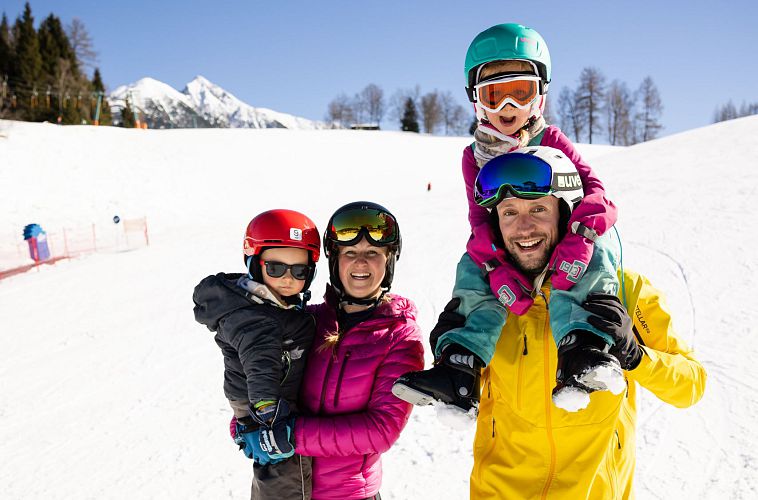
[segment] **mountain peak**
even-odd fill
[[[197,75],[186,85],[188,86],[194,84],[198,84],[204,86],[217,86],[208,80],[208,79],[201,75]]]
[[[325,124],[263,108],[256,108],[242,101],[231,93],[200,75],[196,75],[181,92],[164,83],[149,77],[145,77],[129,85],[123,85],[114,90],[109,97],[114,113],[118,114],[123,107],[126,98],[130,98],[139,109],[149,126],[170,127],[185,127],[198,126],[198,117],[203,126],[230,128],[268,128],[313,129],[325,128]]]

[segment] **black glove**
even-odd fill
[[[465,326],[465,317],[456,312],[460,304],[460,299],[456,297],[450,300],[446,305],[443,311],[439,316],[437,323],[430,333],[430,342],[433,354],[435,351],[438,340],[441,335],[453,329]]]
[[[618,297],[614,295],[602,293],[589,293],[582,307],[595,316],[588,316],[588,322],[597,329],[613,337],[615,345],[608,351],[618,359],[621,366],[624,370],[631,371],[638,366],[642,358],[643,352],[638,343],[632,328],[634,323]]]

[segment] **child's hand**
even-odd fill
[[[249,458],[254,460],[257,464],[262,465],[277,463],[283,460],[271,457],[270,454],[263,450],[260,444],[260,430],[252,419],[248,417],[238,420],[234,416],[232,420],[235,423],[232,437],[243,453]]]
[[[533,303],[533,300],[531,296],[532,286],[531,282],[518,271],[509,263],[501,263],[500,265],[488,273],[488,277],[491,289],[500,302],[511,312],[517,315],[524,315]]]
[[[592,241],[584,237],[574,233],[567,233],[555,248],[550,260],[549,269],[553,271],[551,278],[551,283],[554,288],[561,290],[568,290],[582,278],[592,257],[594,246]]]
[[[268,454],[271,459],[285,459],[294,455],[295,449],[292,440],[294,434],[293,430],[294,422],[294,418],[289,417],[289,406],[286,400],[282,399],[260,407],[257,409],[251,409],[251,417],[260,425],[259,430],[260,446],[262,450]]]

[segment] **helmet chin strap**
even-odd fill
[[[250,279],[254,279],[253,275],[252,274],[251,265],[253,261],[253,256],[249,256],[248,255],[246,265],[247,263],[248,276]]]
[[[377,306],[389,290],[389,289],[382,288],[382,292],[377,297],[371,298],[357,298],[348,294],[344,291],[332,285],[337,292],[340,300],[339,307],[342,308],[347,305],[368,306]]]

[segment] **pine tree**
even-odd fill
[[[125,128],[134,128],[136,124],[135,116],[133,112],[128,98],[125,101],[125,105],[121,112],[121,126]]]
[[[64,109],[66,103],[65,96],[73,91],[77,78],[76,63],[74,55],[60,21],[55,15],[51,14],[41,22],[37,32],[42,63],[42,78],[35,86],[40,94],[43,89],[53,89],[51,101],[48,106],[46,98],[38,108],[36,118],[40,120],[56,121],[59,115],[71,115],[72,113],[68,111],[71,107]],[[66,123],[78,121],[76,116],[66,116]]]
[[[16,74],[17,84],[18,109],[17,114],[20,119],[34,120],[34,114],[31,109],[31,101],[33,89],[40,81],[42,74],[42,62],[37,34],[34,28],[34,21],[29,3],[27,1],[22,18],[17,19],[14,28],[14,37],[16,50],[15,67],[12,73]]]
[[[407,98],[405,103],[404,112],[403,116],[401,120],[401,130],[406,131],[418,133],[420,129],[419,130],[419,125],[417,111],[415,105],[412,98]]]
[[[38,31],[38,36],[42,61],[42,67],[45,77],[51,79],[50,84],[58,72],[61,58],[70,61],[71,65],[70,71],[74,74],[78,73],[78,65],[73,50],[65,33],[59,18],[51,14],[40,24]]]
[[[9,112],[10,106],[10,90],[8,84],[8,80],[13,63],[14,55],[13,47],[12,47],[9,27],[6,15],[3,13],[0,25],[0,117],[4,117]]]
[[[2,16],[2,21],[0,21],[0,78],[4,78],[9,72],[11,68],[11,64],[13,53],[11,42],[10,31],[6,14],[4,12]]]
[[[98,122],[101,125],[112,125],[112,117],[109,104],[106,98],[104,84],[100,73],[99,68],[95,68],[92,83],[92,87],[96,101],[100,95],[100,108]],[[94,122],[95,118],[96,105],[92,112],[92,119]]]

